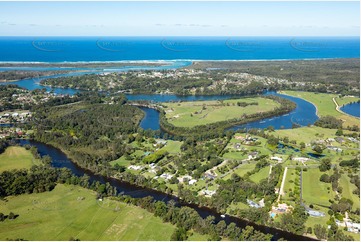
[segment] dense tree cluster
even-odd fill
[[[34,127],[36,131],[33,137],[37,140],[46,143],[51,143],[59,148],[63,149],[72,159],[80,165],[96,172],[109,175],[109,161],[114,160],[125,154],[128,149],[126,140],[130,134],[136,133],[138,129],[138,125],[144,114],[139,108],[128,105],[124,105],[124,99],[118,99],[118,103],[112,105],[102,104],[102,96],[81,96],[82,101],[72,104],[68,104],[57,106],[53,106],[53,102],[49,104],[38,106],[34,118]]]
[[[319,119],[316,121],[314,125],[325,128],[334,129],[342,129],[342,120],[336,118],[332,116],[326,115],[328,116],[323,116]]]

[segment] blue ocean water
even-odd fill
[[[64,62],[89,61],[162,60],[268,60],[293,59],[338,58],[360,58],[360,41],[359,37],[0,37],[0,62]]]

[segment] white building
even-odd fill
[[[271,160],[275,160],[279,162],[278,163],[282,162],[284,160],[282,158],[274,156],[275,157],[271,157]]]

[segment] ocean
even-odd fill
[[[360,58],[360,37],[0,37],[0,62],[92,62],[115,61],[141,61],[164,60],[285,60],[308,59],[349,58]]]

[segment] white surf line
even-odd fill
[[[277,204],[279,202],[281,195],[284,195],[283,188],[284,190],[284,185],[286,178],[288,167],[285,167],[285,168],[282,180],[281,186],[279,191],[279,195],[277,200]]]

